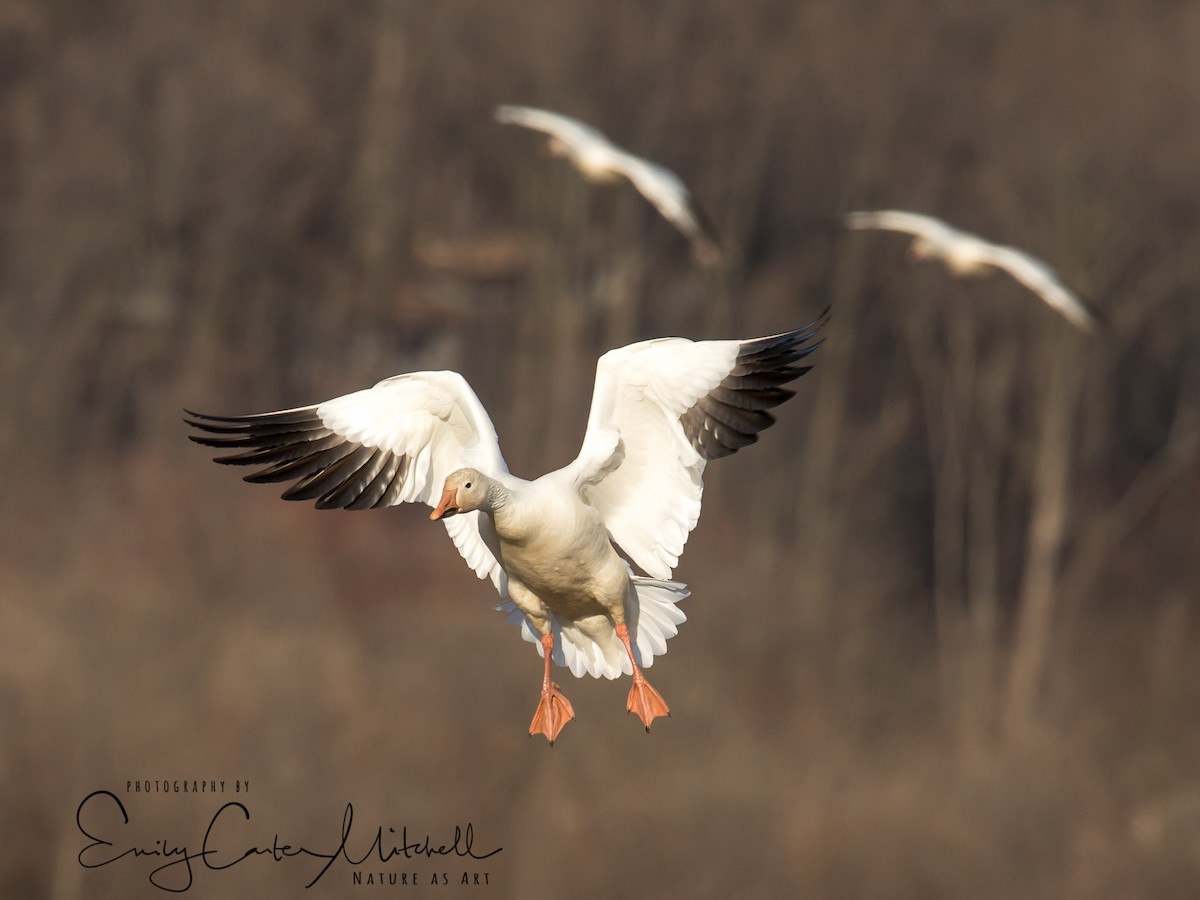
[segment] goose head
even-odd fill
[[[550,157],[562,158],[569,157],[572,152],[571,148],[566,142],[555,136],[550,136],[543,146],[543,154]]]
[[[452,472],[445,480],[440,502],[430,515],[430,520],[438,520],[460,513],[470,512],[484,506],[488,497],[491,480],[476,469],[464,468]]]
[[[907,254],[910,261],[915,263],[934,258],[939,255],[939,249],[936,244],[922,237],[918,236],[910,243]]]

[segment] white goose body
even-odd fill
[[[479,513],[489,517],[496,534],[496,556],[506,575],[509,600],[523,619],[527,638],[541,643],[537,636],[558,626],[561,664],[566,664],[568,647],[576,674],[602,674],[610,678],[632,673],[632,661],[625,653],[614,626],[620,621],[630,622],[636,661],[645,668],[652,664],[656,637],[660,654],[670,633],[658,634],[639,628],[640,604],[630,568],[614,549],[599,511],[583,501],[562,469],[504,492],[504,505]],[[671,605],[664,612],[671,627],[683,622],[683,613]],[[673,585],[676,600],[687,594],[683,585]]]
[[[508,492],[508,502],[489,513],[498,538],[499,561],[509,577],[509,592],[526,615],[530,614],[514,589],[515,582],[534,594],[543,608],[536,613],[544,618],[547,612],[569,619],[599,614],[625,601],[630,583],[627,567],[614,550],[599,511],[584,502],[560,469]]]
[[[551,137],[550,144],[553,154],[567,157],[589,181],[601,184],[610,184],[620,180],[623,176],[623,172],[632,157],[628,154],[609,144],[592,142],[584,144],[570,144],[556,137]]]
[[[686,618],[676,605],[689,594],[685,585],[668,580],[699,514],[704,464],[757,440],[757,433],[775,421],[767,411],[793,395],[784,385],[809,370],[797,364],[817,347],[820,321],[802,329],[756,340],[695,342],[678,338],[652,340],[611,351],[599,360],[589,423],[579,455],[570,465],[527,482],[508,473],[491,420],[462,376],[452,372],[422,372],[394,376],[371,388],[311,406],[252,416],[220,417],[189,413],[198,443],[238,452],[216,458],[217,462],[260,467],[245,480],[256,482],[294,482],[283,498],[316,501],[318,508],[367,509],[417,500],[435,508],[430,518],[441,519],[460,554],[478,576],[490,578],[502,599],[499,607],[546,659],[542,696],[531,730],[553,740],[574,712],[550,677],[551,662],[594,677],[634,676],[628,706],[647,725],[668,708],[642,675]],[[652,577],[637,576],[615,545]]]

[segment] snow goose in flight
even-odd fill
[[[669,578],[699,515],[705,463],[751,444],[774,420],[769,410],[794,394],[784,386],[809,369],[801,363],[818,345],[823,318],[803,328],[760,339],[693,342],[679,337],[650,340],[607,352],[598,362],[592,403],[581,451],[571,464],[529,482],[508,473],[494,427],[480,401],[461,375],[446,371],[396,375],[372,387],[312,406],[248,416],[212,416],[189,412],[192,441],[228,452],[216,462],[259,467],[244,479],[253,482],[294,482],[282,496],[290,500],[315,500],[318,508],[374,509],[411,501],[435,507],[429,518],[442,520],[460,554],[480,578],[489,577],[503,600],[498,606],[545,658],[541,696],[529,731],[553,741],[575,713],[551,677],[551,661],[579,676],[633,676],[627,706],[646,726],[669,709],[643,674],[686,618],[676,605],[689,591]],[[614,542],[651,577],[637,576],[615,549]]]
[[[715,230],[708,219],[695,203],[683,181],[672,171],[634,155],[616,146],[601,132],[574,119],[544,110],[522,106],[505,105],[497,108],[495,114],[498,122],[517,125],[549,134],[548,149],[554,155],[567,157],[589,181],[608,184],[624,176],[670,222],[690,240],[696,260],[706,266],[718,263],[723,256]]]
[[[902,232],[915,236],[908,253],[913,260],[939,259],[957,276],[982,276],[992,269],[1001,269],[1038,295],[1077,327],[1086,332],[1095,332],[1100,325],[1100,316],[1077,295],[1065,287],[1055,272],[1043,262],[1023,252],[1010,247],[989,242],[977,236],[957,229],[934,217],[903,211],[886,210],[848,213],[843,220],[852,229],[878,229]]]

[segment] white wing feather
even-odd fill
[[[700,514],[705,460],[690,443],[679,421],[682,415],[729,374],[737,359],[740,341],[695,342],[675,337],[638,343],[606,353],[598,362],[593,401],[581,452],[570,467],[585,499],[599,510],[614,541],[648,574],[658,579],[668,579]]]

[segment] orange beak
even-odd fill
[[[430,515],[430,519],[435,521],[450,516],[454,515],[458,512],[456,500],[456,489],[450,488],[445,488],[440,501],[438,505]]]

